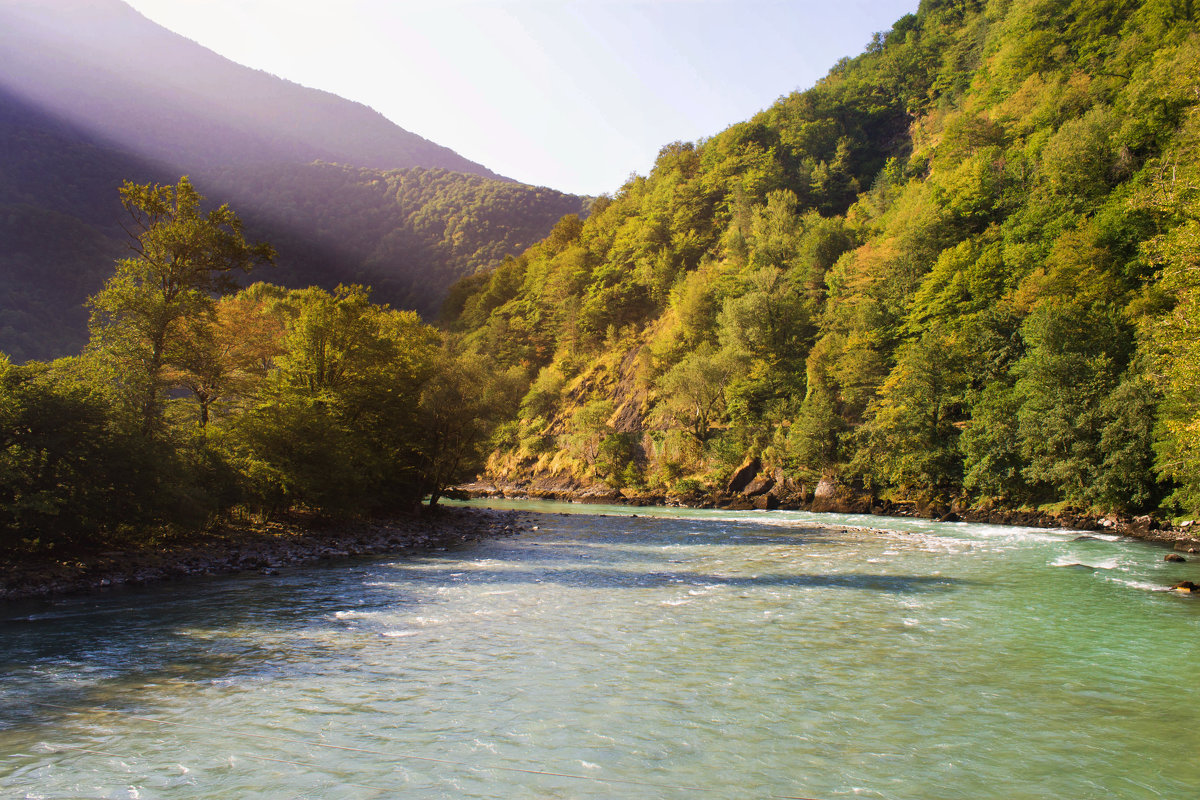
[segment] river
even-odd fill
[[[21,798],[890,798],[896,800],[1195,797],[1200,789],[1200,600],[1161,590],[1177,580],[1200,580],[1200,563],[1166,564],[1163,548],[1109,537],[1010,527],[784,512],[730,512],[522,503],[536,531],[416,558],[364,558],[300,568],[274,576],[247,575],[0,606],[0,796]]]

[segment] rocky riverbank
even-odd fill
[[[1033,509],[1014,509],[881,500],[865,492],[822,481],[811,487],[785,477],[779,469],[768,473],[756,459],[747,462],[732,475],[727,485],[717,492],[695,491],[679,495],[619,491],[603,485],[583,485],[560,479],[540,479],[510,483],[480,482],[458,487],[469,496],[540,499],[639,506],[658,505],[739,510],[795,510],[904,517],[1090,531],[1104,531],[1161,544],[1182,552],[1200,553],[1200,521],[1193,525],[1191,521],[1177,525],[1154,516],[1098,515],[1068,510],[1055,512]]]
[[[145,584],[192,576],[211,576],[250,571],[271,574],[277,570],[317,561],[359,555],[402,555],[461,546],[470,542],[517,533],[525,529],[522,513],[481,509],[439,509],[386,520],[339,523],[300,518],[265,524],[230,525],[208,532],[168,538],[152,546],[100,551],[73,552],[69,557],[46,555],[0,558],[0,601],[101,590],[113,586]]]

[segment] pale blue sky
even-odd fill
[[[708,137],[770,105],[778,96],[813,85],[840,57],[860,54],[875,31],[888,30],[898,18],[917,9],[916,0],[387,0],[126,0],[147,17],[237,62],[369,105],[404,128],[453,149],[499,173],[524,182],[584,194],[612,193],[634,172],[645,174],[664,143]]]

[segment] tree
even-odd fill
[[[1195,166],[1200,150],[1200,111],[1193,111],[1188,117],[1176,153],[1162,164],[1162,179],[1151,205],[1164,222],[1174,223],[1169,230],[1146,244],[1147,255],[1162,268],[1160,284],[1156,288],[1170,304],[1166,309],[1143,320],[1144,344],[1149,352],[1153,374],[1163,391],[1156,445],[1158,474],[1177,483],[1171,501],[1177,510],[1186,513],[1200,512],[1200,386],[1195,379],[1200,369],[1200,173]]]
[[[420,390],[419,411],[422,427],[420,469],[424,491],[429,497],[429,506],[434,508],[448,487],[470,476],[481,467],[494,429],[499,422],[514,415],[519,405],[523,374],[519,368],[500,373],[490,360],[477,354],[455,354],[448,343],[439,356],[434,374]]]
[[[279,317],[266,312],[265,304],[245,293],[221,299],[210,312],[183,320],[179,341],[166,375],[168,382],[185,388],[192,393],[197,405],[197,423],[202,430],[207,429],[212,408],[220,401],[249,394],[254,386],[264,381],[275,357],[284,354],[282,347],[283,324]]]
[[[661,394],[658,409],[659,418],[665,423],[685,431],[701,444],[705,444],[712,438],[726,413],[726,387],[739,366],[729,350],[717,350],[706,341],[683,358],[659,379],[658,386]]]
[[[172,493],[181,472],[172,469],[143,438],[118,430],[105,399],[76,379],[71,363],[13,365],[0,353],[0,549],[83,543],[124,526],[161,520],[187,511]]]
[[[824,378],[815,376],[810,368],[806,395],[787,434],[784,457],[793,471],[809,477],[821,477],[834,474],[841,457],[841,439],[848,427],[840,411],[836,395]]]
[[[867,447],[875,473],[889,483],[902,488],[909,494],[953,491],[960,485],[962,462],[958,441],[962,402],[967,380],[955,341],[942,330],[934,328],[901,347],[897,355],[897,363],[879,390],[871,407],[872,417],[866,426]]]
[[[241,221],[227,204],[206,213],[201,210],[203,199],[185,176],[175,186],[124,184],[119,191],[126,212],[134,256],[118,261],[116,273],[90,301],[93,349],[114,367],[113,377],[120,397],[144,434],[157,433],[161,428],[164,395],[169,386],[164,371],[184,339],[185,323],[212,311],[215,296],[233,290],[235,273],[273,262],[274,250],[267,244],[248,244],[243,234]]]
[[[420,493],[425,422],[419,410],[420,393],[436,369],[438,335],[412,311],[398,311],[370,303],[367,289],[341,286],[331,293],[315,287],[282,293],[273,301],[273,312],[283,324],[282,351],[274,360],[275,367],[252,410],[235,421],[232,446],[241,462],[254,465],[257,500],[268,511],[272,506],[299,503],[331,513],[387,511],[410,504]]]
[[[1022,401],[1017,415],[1022,457],[1025,462],[1023,476],[1028,483],[1050,489],[1053,496],[1084,505],[1100,500],[1100,466],[1104,459],[1101,442],[1106,422],[1105,402],[1119,381],[1123,351],[1127,350],[1126,335],[1117,321],[1103,312],[1045,303],[1025,320],[1022,332],[1029,349],[1017,366],[1016,390]]]
[[[1022,474],[1023,465],[1018,434],[1018,414],[1021,404],[1021,398],[1012,387],[1001,381],[995,381],[984,387],[973,404],[972,417],[960,438],[964,456],[964,488],[980,496],[1001,498],[1012,503],[1024,500],[1028,490]]]

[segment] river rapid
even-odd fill
[[[735,512],[491,502],[528,511],[531,532],[419,557],[354,559],[263,575],[196,580],[47,601],[0,604],[0,796],[7,798],[888,798],[899,800],[1196,797],[1200,786],[1200,600],[1163,590],[1178,580],[1200,581],[1200,563],[1166,564],[1162,547],[1098,535],[985,525],[785,512]]]

